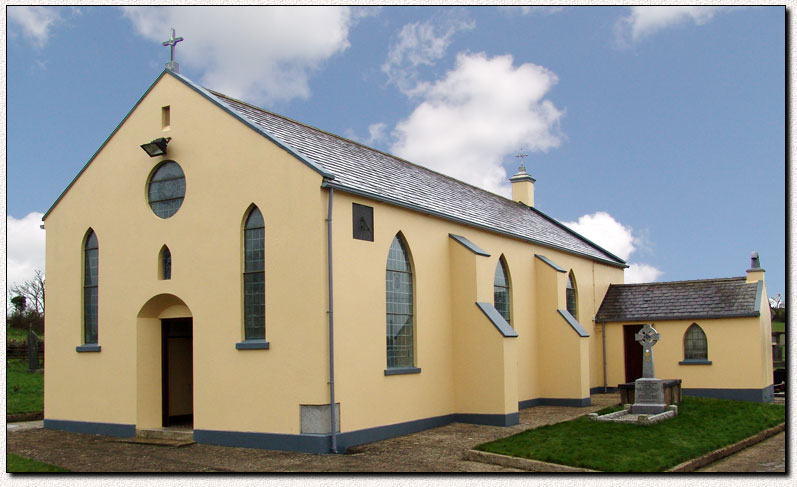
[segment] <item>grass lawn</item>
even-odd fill
[[[651,426],[596,422],[591,422],[586,417],[530,430],[505,438],[477,446],[477,450],[608,472],[646,472],[663,471],[690,459],[739,441],[785,421],[785,406],[779,405],[689,397],[684,397],[677,417]],[[609,412],[608,408],[599,414]]]
[[[14,454],[7,454],[7,472],[14,473],[41,472],[69,472],[69,470],[58,467],[24,457]]]
[[[26,340],[28,335],[28,330],[22,330],[14,328],[7,326],[7,340],[11,339],[19,341]]]
[[[771,328],[772,328],[772,332],[785,332],[785,322],[779,321],[772,321]]]
[[[27,363],[23,360],[17,359],[7,360],[6,378],[7,380],[7,391],[6,395],[7,401],[7,414],[13,414],[43,411],[43,373],[37,373],[27,372]]]

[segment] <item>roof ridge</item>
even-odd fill
[[[704,282],[729,281],[744,280],[747,278],[743,276],[738,276],[734,277],[710,278],[690,280],[668,281],[662,281],[642,283],[614,284],[610,284],[610,287],[625,287],[640,286],[661,285],[680,284]]]

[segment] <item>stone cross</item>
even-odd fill
[[[171,54],[170,62],[174,62],[175,47],[177,43],[185,40],[181,37],[175,38],[175,30],[173,27],[171,30],[171,38],[161,44],[164,46],[170,46]]]
[[[654,365],[653,360],[652,347],[658,342],[660,335],[651,325],[645,324],[641,330],[634,337],[637,342],[643,347],[643,378],[654,378]]]

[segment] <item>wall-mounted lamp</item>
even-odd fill
[[[152,141],[149,143],[142,144],[141,148],[151,157],[161,156],[166,154],[167,145],[172,138],[168,137],[165,138],[161,137]]]

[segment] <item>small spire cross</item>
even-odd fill
[[[171,57],[170,62],[174,62],[175,54],[175,47],[177,43],[185,40],[181,37],[175,37],[175,29],[171,27],[171,38],[161,44],[164,46],[170,46],[171,53]]]
[[[529,154],[523,153],[523,149],[521,147],[521,150],[519,154],[515,155],[516,158],[520,158],[521,159],[520,170],[521,170],[525,171],[524,158],[529,156],[527,155]]]

